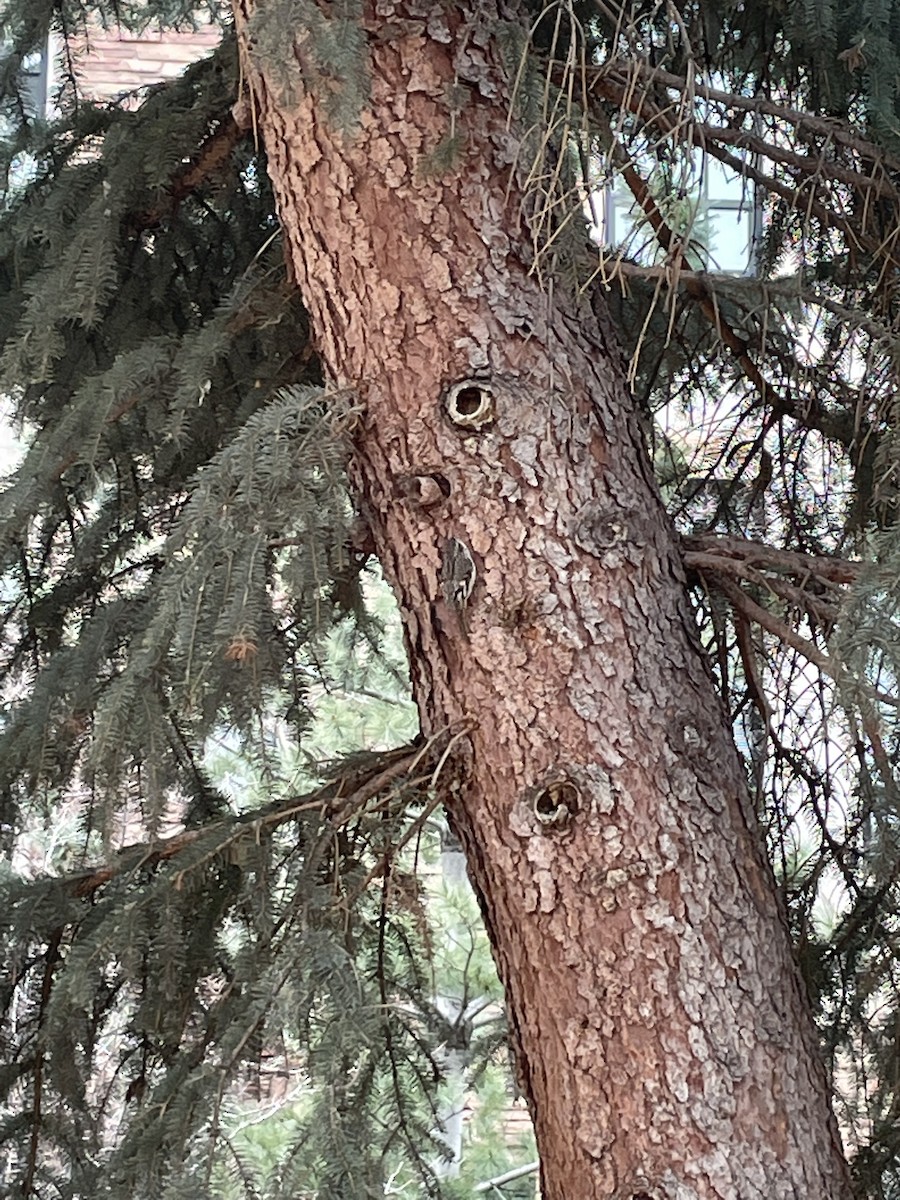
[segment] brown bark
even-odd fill
[[[515,185],[519,144],[508,130],[509,92],[492,37],[504,13],[490,4],[435,6],[430,0],[365,4],[372,98],[352,136],[329,128],[317,92],[286,94],[249,44],[247,24],[254,0],[235,0],[245,71],[255,97],[289,251],[327,367],[338,386],[355,388],[366,409],[352,468],[360,504],[401,605],[416,697],[426,733],[460,720],[470,722],[470,776],[453,812],[486,913],[536,1127],[546,1200],[843,1197],[846,1175],[812,1031],[727,723],[695,640],[675,538],[655,489],[632,401],[596,326],[560,288],[544,288],[533,271],[526,201]],[[479,574],[465,614],[448,607],[441,563],[452,537],[471,549]],[[463,146],[455,168],[436,179],[421,168],[450,128],[449,95],[467,94],[454,119]],[[469,379],[456,410],[473,410],[490,391],[491,419],[479,428],[456,425],[448,413],[450,388]],[[294,47],[301,68],[310,50],[299,30]]]

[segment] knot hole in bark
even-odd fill
[[[493,391],[489,383],[483,380],[467,379],[454,384],[448,391],[445,402],[446,411],[450,419],[454,424],[463,428],[477,430],[492,422],[495,416]]]
[[[546,826],[560,827],[569,823],[578,813],[581,797],[579,789],[569,779],[554,779],[535,790],[532,803],[534,812],[540,822]]]

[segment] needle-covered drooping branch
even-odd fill
[[[38,1179],[48,1177],[46,1146],[63,1145],[109,1105],[138,1105],[126,1136],[107,1164],[122,1186],[140,1190],[168,1177],[172,1156],[187,1154],[191,1139],[217,1126],[219,1105],[243,1061],[273,1050],[287,1011],[311,1026],[294,1065],[332,1089],[340,1081],[354,1100],[330,1134],[346,1143],[365,1135],[374,1105],[391,1135],[409,1139],[421,1114],[422,1092],[432,1090],[439,1073],[422,1030],[429,1009],[415,1007],[425,985],[415,958],[429,933],[404,845],[419,838],[434,809],[463,785],[467,771],[466,730],[459,727],[387,752],[358,755],[318,788],[206,826],[124,848],[113,863],[52,878],[4,883],[0,944],[22,947],[1,999],[9,1066],[0,1080],[4,1105],[20,1096],[23,1078],[31,1077],[23,1186],[35,1195]],[[362,1073],[355,1083],[341,1074],[351,1044]],[[163,1142],[170,1148],[165,1160],[140,1146]],[[71,1109],[61,1117],[55,1097],[63,1086]],[[315,1103],[308,1114],[310,1132],[323,1117]],[[368,965],[358,977],[352,966],[356,952]],[[95,1168],[87,1162],[80,1170],[98,1186]],[[343,857],[356,857],[355,870],[348,869]],[[329,1144],[321,1127],[314,1135]]]

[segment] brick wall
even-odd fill
[[[164,33],[150,29],[140,36],[115,29],[95,31],[75,48],[75,67],[82,95],[97,100],[110,99],[137,88],[176,76],[189,64],[210,53],[220,40],[220,31],[214,26],[178,33],[168,30]]]

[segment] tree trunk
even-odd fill
[[[363,21],[371,92],[354,133],[338,133],[325,116],[339,83],[325,76],[310,36],[295,32],[293,86],[256,50],[251,0],[235,0],[243,54],[291,258],[327,369],[338,386],[354,388],[365,410],[351,468],[359,502],[401,606],[415,693],[426,735],[451,725],[467,730],[471,772],[452,812],[487,919],[537,1133],[545,1200],[832,1199],[850,1191],[814,1035],[728,725],[696,641],[675,535],[658,498],[635,410],[610,346],[563,288],[540,281],[519,177],[521,145],[509,131],[510,91],[497,43],[502,19],[527,29],[526,17],[492,3],[443,5],[430,0],[366,0]],[[478,575],[467,604],[452,571],[469,553]],[[460,147],[456,161],[440,176],[432,168],[452,126]]]

